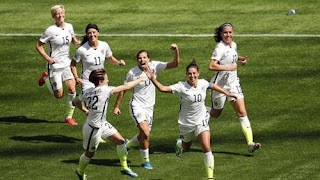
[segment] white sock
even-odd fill
[[[149,159],[149,148],[146,149],[142,150],[144,149],[140,149],[140,153],[142,158],[145,159]]]

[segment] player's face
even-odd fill
[[[56,9],[54,16],[55,21],[59,23],[63,23],[65,18],[65,10],[61,8],[57,8],[59,9]]]
[[[94,41],[98,40],[99,32],[95,29],[93,28],[89,28],[91,29],[88,29],[86,34],[89,40],[90,41]]]
[[[223,42],[229,45],[231,45],[232,41],[233,41],[233,37],[234,33],[233,28],[230,26],[225,26],[221,33],[222,38]]]
[[[192,86],[196,86],[198,81],[198,78],[200,74],[196,68],[191,67],[191,68],[188,69],[187,73],[188,79],[188,83]]]
[[[138,61],[138,65],[141,69],[147,66],[149,65],[147,64],[151,61],[150,60],[147,53],[145,52],[141,52],[138,56],[137,63]]]

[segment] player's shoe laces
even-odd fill
[[[38,85],[41,86],[45,83],[45,80],[44,80],[48,75],[48,73],[47,72],[43,72],[42,76],[40,77],[38,81]]]
[[[147,161],[140,166],[144,167],[146,169],[153,169],[152,165],[151,165],[150,161]]]
[[[182,141],[183,140],[179,138],[178,140],[177,138],[176,147],[175,148],[176,156],[181,157],[183,153]]]
[[[70,124],[68,125],[74,126],[78,125],[78,122],[77,124],[73,118],[67,118],[66,120],[65,118],[65,123]]]
[[[138,177],[138,174],[134,172],[129,168],[128,169],[122,170],[121,171],[122,174],[130,176],[131,178],[135,178]]]
[[[82,174],[79,174],[78,170],[75,170],[76,175],[78,176],[79,180],[88,180],[87,175],[86,174],[80,175]]]
[[[255,142],[251,143],[248,147],[248,150],[251,154],[252,153],[256,150],[260,150],[261,148],[261,144],[257,142],[258,143],[253,143]]]

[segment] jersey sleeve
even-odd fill
[[[72,37],[73,37],[77,34],[74,33],[74,29],[72,24],[69,24],[70,28],[69,27],[69,31]]]
[[[50,26],[49,29],[48,27],[40,38],[39,41],[45,44],[45,43],[49,42],[49,41],[52,37],[52,32],[50,30]]]
[[[75,55],[73,59],[74,60],[78,63],[81,61],[81,47],[77,49]]]
[[[180,87],[182,87],[180,82],[169,86],[171,89],[173,94],[179,94],[182,90],[182,88]]]
[[[216,59],[214,60],[220,61],[223,54],[223,50],[220,45],[220,42],[216,47],[213,53],[212,54],[211,60],[212,59]]]
[[[164,70],[165,69],[166,69],[168,63],[167,62],[153,61],[152,61],[154,64],[156,71],[157,76],[159,73],[160,72]]]
[[[105,42],[106,58],[107,57],[109,57],[113,55],[113,54],[109,45],[107,45],[109,44]]]
[[[132,81],[133,74],[132,74],[131,70],[127,73],[126,78],[123,83],[124,84],[128,83],[128,82]]]

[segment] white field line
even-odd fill
[[[105,37],[212,37],[215,35],[211,34],[100,34],[100,36]],[[300,38],[304,37],[309,38],[316,37],[320,37],[320,34],[237,34],[236,37],[295,37]],[[0,33],[0,36],[10,37],[10,36],[15,37],[19,37],[30,36],[35,37],[39,37],[43,34],[22,33]]]

